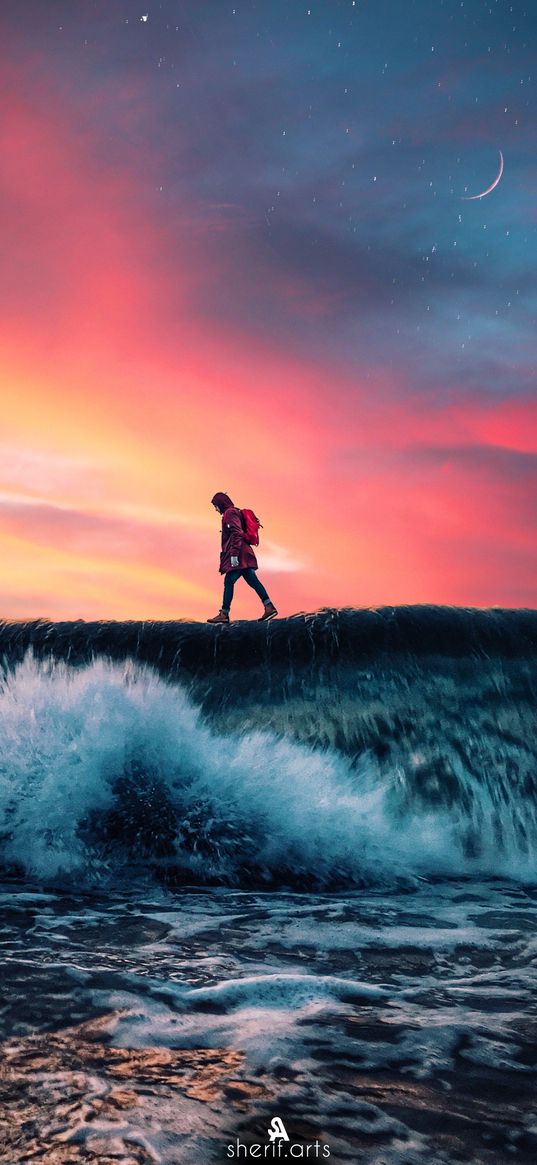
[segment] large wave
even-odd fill
[[[196,883],[260,886],[350,887],[425,876],[480,872],[534,879],[537,868],[537,801],[534,784],[504,763],[485,771],[458,758],[443,796],[435,782],[423,782],[423,757],[416,754],[383,765],[370,750],[352,759],[333,747],[315,747],[270,730],[216,731],[185,690],[137,664],[118,665],[100,660],[80,669],[28,657],[3,679],[0,691],[0,859],[4,867],[45,882],[60,879],[81,885],[148,874]]]

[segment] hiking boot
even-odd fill
[[[276,616],[278,612],[276,608],[272,603],[268,603],[265,607],[264,613],[258,621],[267,621],[271,619]]]
[[[229,613],[222,610],[220,610],[217,616],[207,619],[207,622],[213,624],[229,624],[230,620]]]

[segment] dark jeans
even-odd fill
[[[245,580],[257,593],[264,603],[269,601],[269,597],[265,588],[258,578],[254,568],[250,567],[245,569],[233,569],[225,574],[222,610],[229,612],[230,607],[233,597],[235,583],[241,575]]]

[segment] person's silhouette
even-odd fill
[[[222,517],[220,573],[224,575],[224,590],[222,606],[217,616],[206,621],[213,624],[230,623],[230,608],[233,597],[235,583],[241,576],[256,591],[264,605],[264,612],[259,621],[268,621],[278,613],[265,588],[256,575],[258,564],[252,546],[246,540],[240,511],[233,503],[227,494],[218,491],[212,499],[212,504]]]

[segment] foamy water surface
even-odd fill
[[[205,719],[186,691],[134,666],[122,669],[99,662],[79,671],[27,661],[5,681],[0,696],[3,747],[0,765],[2,884],[0,888],[2,961],[0,1161],[15,1165],[32,1159],[185,1165],[230,1160],[229,1145],[269,1143],[270,1122],[277,1115],[310,1161],[316,1144],[329,1146],[331,1160],[386,1165],[529,1162],[537,1155],[536,1069],[537,1054],[537,918],[535,799],[527,773],[529,742],[495,743],[496,769],[477,764],[478,741],[454,748],[460,768],[448,795],[425,794],[419,771],[429,744],[384,765],[369,751],[357,757],[268,730],[223,731]]]

